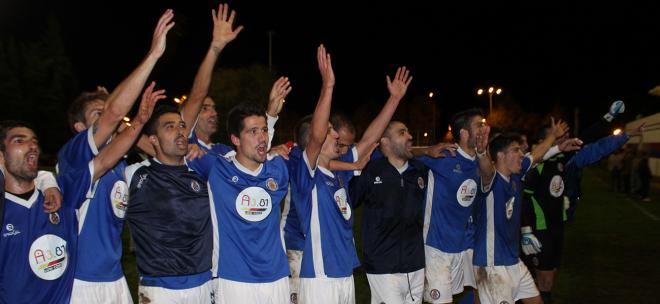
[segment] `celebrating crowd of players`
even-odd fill
[[[173,26],[174,11],[167,10],[158,21],[147,57],[111,94],[103,89],[83,94],[70,105],[69,124],[76,134],[58,153],[57,177],[37,171],[40,151],[35,129],[20,121],[3,121],[0,126],[0,148],[3,190],[0,245],[0,303],[133,303],[121,265],[123,226],[127,219],[137,258],[139,303],[355,303],[353,270],[361,264],[368,276],[372,303],[449,303],[468,286],[476,290],[476,303],[551,303],[551,287],[562,253],[563,225],[572,204],[565,181],[618,148],[641,130],[600,138],[584,146],[578,138],[568,138],[568,125],[560,120],[543,127],[529,153],[527,142],[518,133],[491,133],[480,110],[471,108],[456,114],[450,123],[454,142],[413,149],[412,138],[404,122],[390,121],[413,78],[404,66],[385,78],[390,97],[357,142],[354,125],[343,116],[330,116],[335,77],[331,57],[322,44],[316,51],[322,85],[314,113],[298,122],[294,146],[271,146],[275,125],[284,99],[292,89],[287,77],[281,77],[273,85],[266,110],[255,105],[240,104],[229,112],[226,124],[232,145],[210,142],[218,124],[214,101],[208,95],[212,72],[221,51],[238,36],[243,27],[234,27],[235,12],[221,4],[213,14],[213,38],[195,77],[188,101],[180,108],[156,104],[167,96],[152,82],[142,91],[152,70],[165,51],[167,34]],[[359,259],[353,238],[354,208],[362,207],[362,263]],[[129,164],[125,155],[135,145],[151,157],[139,163]],[[139,97],[139,111],[129,126],[121,121]],[[602,123],[623,111],[623,103],[615,102]],[[536,278],[536,283],[520,257],[520,248],[528,256]]]

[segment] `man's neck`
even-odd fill
[[[324,168],[329,169],[329,164],[332,159],[328,156],[323,154],[324,153],[320,153],[318,157],[318,160],[317,165]]]
[[[257,162],[251,159],[240,153],[236,153],[235,157],[237,162],[241,165],[249,170],[254,171],[256,171],[262,163]]]
[[[5,181],[5,191],[16,194],[22,194],[33,190],[35,187],[34,179],[30,180],[27,180],[14,176],[9,173],[7,173]]]
[[[499,173],[508,178],[511,176],[511,172],[506,166],[499,164],[496,163],[495,166],[495,168]]]
[[[204,143],[208,145],[209,144],[211,144],[210,138],[210,134],[208,134],[200,130],[196,129],[195,128],[195,133],[198,139],[202,141]]]
[[[469,146],[467,143],[463,142],[464,143],[458,143],[459,147],[468,154],[473,157],[476,156],[476,152],[474,148],[470,147]]]
[[[406,163],[408,160],[406,159],[390,155],[388,156],[386,156],[389,163],[397,169],[399,169],[403,167]]]
[[[185,160],[183,156],[168,156],[158,151],[156,151],[156,159],[163,164],[171,166],[180,166],[185,164]]]

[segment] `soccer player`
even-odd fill
[[[352,274],[354,268],[359,265],[352,235],[352,226],[354,219],[346,190],[348,181],[329,170],[330,160],[339,158],[338,135],[328,123],[335,80],[330,57],[321,45],[317,52],[317,58],[323,82],[321,94],[312,118],[309,140],[303,154],[303,159],[295,170],[291,172],[292,180],[296,185],[294,192],[294,201],[302,230],[306,234],[301,271],[300,302],[305,303],[355,303],[355,294]],[[398,68],[394,81],[386,76],[390,97],[383,109],[370,125],[357,147],[358,155],[367,155],[381,135],[412,79],[405,68]]]
[[[128,196],[128,189],[123,177],[123,172],[126,165],[125,161],[121,160],[99,180],[90,196],[82,204],[78,214],[79,227],[78,258],[75,270],[75,277],[71,303],[101,303],[105,301],[116,303],[133,303],[121,266],[122,246],[121,236],[123,229]],[[155,65],[164,52],[166,45],[166,35],[174,24],[171,20],[174,16],[172,10],[167,10],[160,18],[154,32],[151,47],[147,55],[140,65],[117,87],[109,97],[106,92],[84,93],[71,104],[68,115],[71,127],[78,134],[64,145],[58,153],[58,170],[61,175],[86,167],[88,162],[94,158],[109,140],[126,114],[131,108]],[[145,93],[145,97],[152,93],[155,83],[151,83]]]
[[[563,250],[564,224],[567,219],[566,211],[569,206],[569,200],[565,193],[565,171],[570,170],[580,170],[617,150],[627,142],[629,137],[640,135],[640,129],[629,132],[605,137],[591,144],[574,154],[560,153],[540,163],[526,174],[524,186],[522,227],[521,229],[522,237],[521,241],[523,253],[531,257],[535,272],[535,276],[541,296],[546,304],[552,303],[552,297],[551,292],[554,279],[559,266]],[[560,151],[569,150],[564,146],[572,144],[566,135],[556,140]],[[542,128],[537,136],[539,143],[545,140],[551,130],[548,126]]]
[[[416,153],[424,153],[418,158],[430,168],[424,224],[424,231],[426,258],[426,283],[424,295],[426,301],[432,303],[451,303],[455,294],[462,293],[464,286],[476,287],[473,277],[472,268],[471,216],[480,176],[484,170],[477,170],[482,166],[490,167],[489,161],[476,156],[476,136],[487,129],[484,124],[482,110],[474,108],[463,111],[453,115],[451,128],[456,152],[451,155],[449,151],[442,152],[442,150],[448,148],[446,144],[440,144],[424,149],[417,150]],[[485,138],[490,134],[484,134]]]
[[[488,160],[490,155],[494,160],[493,169],[482,176],[479,194],[482,198],[476,208],[474,256],[475,275],[480,301],[485,304],[512,303],[520,299],[525,303],[542,303],[539,293],[529,272],[519,258],[519,248],[522,186],[521,178],[534,163],[542,159],[555,140],[563,135],[568,129],[567,125],[560,121],[555,124],[553,119],[551,126],[553,130],[545,141],[535,146],[528,156],[523,155],[520,145],[522,141],[516,133],[505,133],[495,136],[488,145],[482,135],[477,137],[476,151],[479,157]]]
[[[6,207],[0,242],[0,303],[69,303],[77,258],[78,226],[76,211],[92,188],[93,183],[107,172],[126,153],[140,133],[142,127],[150,115],[156,100],[143,101],[133,124],[119,135],[100,153],[83,168],[79,170],[71,170],[57,178],[63,197],[62,207],[55,213],[45,213],[41,207],[44,200],[43,194],[35,188],[34,180],[37,176],[37,170],[40,151],[37,138],[33,130],[25,123],[12,121],[2,123],[0,130],[0,148],[1,160],[6,169],[5,198]]]
[[[288,277],[289,271],[284,246],[278,226],[279,220],[279,204],[286,194],[288,182],[288,172],[285,161],[279,156],[267,160],[268,129],[264,110],[252,104],[239,104],[228,113],[227,129],[237,153],[222,157],[212,153],[188,162],[189,167],[196,171],[208,182],[211,201],[211,217],[214,225],[213,236],[213,275],[218,277],[216,285],[220,303],[287,303],[289,299]]]
[[[424,250],[423,227],[424,203],[427,186],[428,170],[421,161],[412,158],[412,137],[403,122],[391,121],[379,142],[384,157],[370,162],[360,175],[352,180],[350,194],[354,207],[364,206],[362,214],[362,246],[364,265],[371,291],[371,303],[421,303],[423,298],[424,276]]]

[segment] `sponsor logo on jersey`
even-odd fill
[[[123,181],[116,181],[111,191],[110,196],[110,200],[112,205],[112,209],[115,216],[119,218],[125,218],[125,215],[128,203],[128,188],[127,184]]]
[[[423,179],[422,177],[418,177],[418,180],[417,180],[419,188],[422,189],[424,189],[425,184]]]
[[[197,182],[198,181],[192,180],[190,185],[192,190],[196,192],[199,192],[201,188],[199,183]]]
[[[456,198],[459,204],[464,207],[469,207],[473,202],[476,196],[477,190],[477,183],[472,179],[467,179],[460,185],[458,189],[456,194]]]
[[[58,213],[56,212],[54,212],[49,214],[49,221],[54,225],[56,225],[60,223],[60,217]]]
[[[239,179],[237,176],[233,176],[232,178],[232,182],[235,183],[237,183]]]
[[[272,212],[272,201],[271,197],[267,191],[260,187],[248,187],[239,193],[235,202],[237,213],[245,220],[253,222],[257,222],[266,218]]]
[[[381,178],[378,176],[374,178],[376,179],[375,180],[373,184],[382,184]]]
[[[278,187],[278,185],[276,181],[272,178],[269,178],[267,181],[267,187],[272,191],[276,191]]]
[[[513,214],[514,203],[515,201],[515,197],[511,197],[506,203],[506,215],[507,219],[511,219]]]
[[[347,201],[347,196],[346,192],[344,188],[341,188],[334,193],[334,197],[336,204],[337,204],[340,211],[345,220],[349,220],[351,217],[351,210],[350,206]]]
[[[15,236],[16,235],[20,234],[21,232],[14,227],[13,224],[10,223],[5,226],[5,228],[7,232],[5,233],[3,233],[3,237]]]
[[[55,280],[62,276],[66,269],[68,263],[67,242],[58,236],[51,234],[46,234],[36,239],[32,244],[30,248],[28,258],[31,269],[36,276],[45,280]]]
[[[141,174],[139,177],[138,183],[137,184],[137,188],[139,189],[141,188],[143,184],[146,180],[148,176],[148,174]]]
[[[461,167],[460,164],[456,164],[455,169],[454,167],[453,172],[458,173],[462,173]]]
[[[559,197],[563,194],[564,188],[564,183],[562,178],[560,175],[556,175],[552,177],[552,178],[549,185],[549,191],[552,197]]]

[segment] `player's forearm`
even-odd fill
[[[491,160],[487,153],[484,154],[478,157],[478,173],[481,178],[483,187],[490,187],[490,183],[491,183],[496,172]]]
[[[352,163],[335,160],[331,160],[329,164],[329,169],[332,171],[347,171],[360,170],[362,169],[359,165],[358,163]]]
[[[384,107],[376,117],[370,124],[365,131],[360,141],[357,146],[358,151],[358,155],[362,156],[366,151],[370,145],[380,140],[381,137],[385,129],[389,123],[401,99],[401,97],[391,95],[388,99]]]
[[[328,123],[330,115],[331,108],[331,104],[333,88],[332,86],[328,87],[324,86],[322,90],[321,89],[321,94],[313,115],[311,123],[311,129],[310,140],[308,145],[315,145],[320,147],[325,140],[328,130]]]
[[[204,99],[207,97],[212,77],[213,70],[219,55],[224,47],[211,46],[208,51],[201,64],[194,79],[189,98],[184,107],[183,118],[187,125],[193,125],[202,107]]]
[[[546,153],[552,146],[556,138],[554,134],[550,134],[539,144],[534,146],[533,150],[531,151],[531,155],[533,159],[533,162],[536,163],[542,161],[543,157]]]
[[[118,85],[108,98],[105,109],[95,126],[94,141],[98,148],[107,142],[114,132],[116,128],[123,118],[130,110],[137,99],[157,61],[158,57],[150,53],[131,74]]]
[[[140,134],[144,125],[138,122],[134,122],[122,132],[114,138],[112,142],[99,153],[94,160],[94,170],[93,181],[95,181],[102,176],[118,162],[129,150]]]

